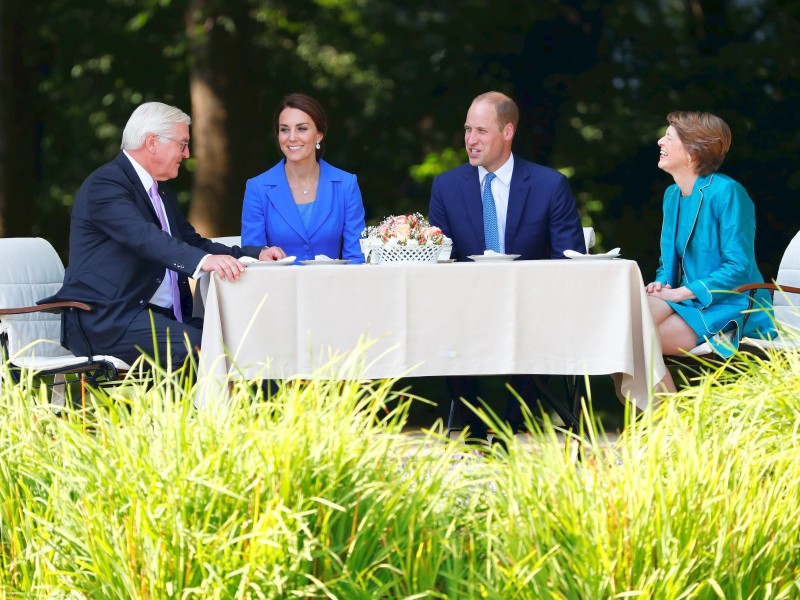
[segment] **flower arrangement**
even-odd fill
[[[419,213],[393,216],[386,217],[379,225],[366,228],[362,240],[362,248],[369,261],[375,263],[398,262],[437,262],[442,249],[446,246],[448,256],[451,242],[438,227],[433,226]]]
[[[429,245],[442,245],[447,240],[440,228],[430,225],[428,221],[418,213],[408,215],[388,216],[378,226],[366,227],[366,237],[370,245],[395,245],[406,246]]]

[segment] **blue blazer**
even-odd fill
[[[697,178],[691,195],[698,200],[682,259],[676,247],[681,192],[676,183],[666,190],[663,203],[664,218],[660,240],[661,254],[656,280],[675,288],[684,285],[694,293],[697,298],[676,303],[669,302],[670,306],[698,333],[698,337],[708,339],[716,351],[725,356],[731,353],[731,345],[736,348],[741,335],[770,335],[774,329],[771,319],[771,296],[765,289],[756,293],[758,304],[764,311],[749,314],[746,326],[742,332],[743,312],[748,306],[747,295],[731,293],[734,288],[747,283],[763,282],[754,254],[754,243],[756,227],[754,205],[744,187],[728,176],[718,173]],[[730,342],[712,339],[721,330],[731,331],[733,337]]]
[[[505,250],[507,254],[520,254],[520,260],[564,258],[563,251],[568,249],[586,253],[585,240],[576,204],[566,177],[558,171],[515,157],[509,195],[505,237]],[[478,168],[467,164],[441,174],[434,179],[430,202],[429,221],[440,228],[453,242],[452,256],[459,261],[465,261],[469,255],[483,254],[486,248],[483,225],[483,209]]]
[[[355,264],[365,262],[359,241],[365,228],[365,212],[356,176],[334,167],[323,160],[319,160],[320,174],[316,199],[308,231],[304,226],[290,191],[283,160],[268,171],[247,181],[242,214],[242,242],[246,245],[268,245],[281,247],[287,255],[296,256],[298,261],[313,259],[316,254],[323,254],[331,258],[344,258]]]
[[[201,237],[184,217],[175,194],[165,182],[159,182],[159,189],[172,235],[163,232],[151,201],[129,159],[121,151],[113,160],[94,171],[82,184],[76,195],[71,215],[68,264],[62,288],[53,296],[38,302],[79,301],[93,305],[93,310],[80,315],[81,326],[88,339],[108,348],[117,342],[135,316],[143,311],[162,282],[166,267],[177,272],[184,316],[192,314],[192,298],[188,280],[205,254],[220,254],[258,257],[260,247],[243,248],[226,246]]]

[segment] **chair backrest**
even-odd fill
[[[590,227],[583,227],[583,231],[585,242],[586,248],[586,252],[596,244],[594,228]]]
[[[217,237],[211,238],[212,241],[223,244],[227,246],[241,246],[241,236],[226,236],[222,237]]]
[[[782,286],[800,287],[800,232],[798,232],[791,241],[784,254],[779,267],[776,283]],[[800,330],[800,295],[776,291],[773,296],[773,301],[776,323]]]
[[[42,238],[0,238],[0,308],[15,308],[35,305],[36,301],[51,295],[62,287],[64,276],[64,267],[60,258],[50,243]],[[0,325],[8,334],[8,346],[10,355],[41,356],[71,356],[69,352],[60,346],[61,319],[59,314],[38,312],[19,315],[3,316]],[[21,354],[17,353],[38,340],[43,340]]]

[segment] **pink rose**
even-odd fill
[[[395,226],[395,234],[398,240],[408,240],[410,233],[410,225],[407,223],[397,223]]]
[[[423,228],[420,232],[420,241],[423,243],[431,243],[438,244],[442,243],[443,238],[443,234],[439,227],[430,226]]]

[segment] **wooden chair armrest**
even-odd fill
[[[61,302],[48,303],[32,306],[0,309],[0,316],[40,312],[60,313],[65,308],[75,308],[86,311],[91,311],[93,307],[85,303],[74,301],[65,301]]]
[[[748,292],[748,305],[744,317],[742,327],[743,331],[754,305],[755,299],[755,294],[757,290],[764,289],[776,292],[795,293],[800,294],[800,288],[789,286],[784,286],[774,283],[752,283],[737,287],[734,291],[742,293]]]
[[[735,289],[736,292],[752,292],[759,289],[767,289],[773,291],[780,291],[788,293],[796,293],[800,294],[800,288],[789,286],[785,286],[773,283],[754,283],[740,286]]]

